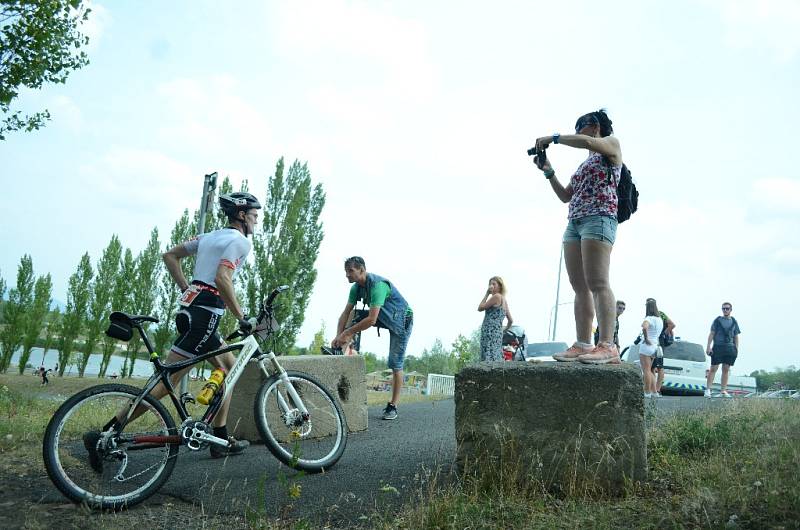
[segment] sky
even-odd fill
[[[800,364],[792,316],[800,288],[800,170],[796,161],[800,107],[800,4],[793,0],[734,0],[501,2],[352,2],[331,0],[322,2],[236,2],[232,7],[209,1],[112,3],[94,2],[88,25],[90,65],[70,75],[66,84],[23,91],[14,108],[31,111],[49,108],[54,119],[41,131],[11,134],[0,146],[0,249],[0,275],[13,286],[21,255],[31,254],[36,274],[52,273],[55,299],[66,300],[68,279],[87,250],[95,264],[114,233],[137,254],[155,226],[166,237],[183,210],[199,207],[204,174],[215,171],[265,198],[267,181],[280,157],[307,162],[315,183],[321,183],[328,197],[322,216],[325,234],[317,262],[318,278],[297,343],[306,346],[324,322],[330,340],[349,291],[342,260],[351,255],[364,256],[368,270],[389,278],[412,305],[416,319],[407,354],[419,355],[438,338],[446,345],[480,327],[483,315],[476,310],[489,278],[497,274],[506,280],[510,310],[532,342],[547,340],[555,305],[560,246],[568,212],[525,153],[538,136],[571,132],[578,115],[606,107],[640,194],[639,211],[619,228],[611,262],[611,286],[628,307],[619,324],[623,346],[638,335],[648,296],[675,321],[678,337],[703,344],[723,301],[731,302],[742,332],[735,376]],[[575,338],[571,288],[563,272],[555,339],[571,343]],[[547,153],[563,183],[589,153],[555,145]],[[390,341],[369,329],[362,338],[363,349],[385,357]]]

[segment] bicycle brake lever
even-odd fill
[[[225,338],[226,343],[227,342],[232,340],[242,335],[241,334],[238,330]]]

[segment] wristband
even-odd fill
[[[560,135],[559,133],[555,133],[552,135],[552,139],[554,144],[558,144],[559,143]]]
[[[555,171],[552,169],[548,170],[545,170],[544,172],[544,176],[548,179],[552,178],[555,174]]]

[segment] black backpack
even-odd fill
[[[618,207],[617,216],[618,223],[621,223],[629,219],[633,213],[637,211],[639,193],[631,177],[631,173],[624,162],[621,169],[621,176],[617,188]],[[608,167],[609,181],[613,183],[613,173],[610,160],[606,157],[604,158]]]

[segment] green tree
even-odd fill
[[[310,172],[306,164],[293,163],[284,178],[284,161],[282,157],[277,163],[275,172],[269,181],[267,197],[263,214],[263,232],[254,236],[253,247],[255,258],[255,286],[247,286],[246,290],[256,292],[256,300],[262,300],[276,285],[287,284],[291,289],[283,294],[281,302],[276,311],[276,317],[281,324],[277,345],[278,351],[288,352],[293,345],[304,318],[305,311],[317,276],[314,266],[323,236],[322,223],[318,221],[325,202],[325,195],[320,184],[312,187]]]
[[[67,306],[62,321],[59,344],[59,375],[62,376],[68,364],[74,364],[75,357],[74,352],[75,342],[83,331],[90,300],[91,289],[90,289],[93,271],[88,253],[85,253],[82,257],[77,269],[70,277],[67,298]]]
[[[385,363],[377,358],[375,354],[371,352],[363,352],[362,355],[364,359],[365,363],[365,372],[369,373],[380,370],[384,367]]]
[[[327,345],[329,341],[325,339],[326,327],[324,321],[323,321],[320,328],[318,332],[316,332],[312,341],[308,349],[309,354],[314,355],[320,354],[321,347]]]
[[[21,88],[38,89],[45,83],[65,83],[71,71],[79,69],[88,64],[88,56],[80,49],[88,44],[88,37],[81,33],[80,28],[87,19],[90,11],[82,0],[1,0],[0,5],[0,111],[3,116],[0,126],[0,140],[5,140],[6,133],[22,129],[28,131],[39,129],[51,117],[47,109],[30,115],[21,116],[21,111],[13,111],[11,107],[13,100],[18,97]]]
[[[25,316],[29,311],[33,301],[34,279],[32,260],[30,256],[26,254],[21,259],[18,267],[16,287],[9,290],[9,298],[4,305],[4,327],[0,333],[0,372],[4,373],[8,370],[13,354],[23,341],[25,322]]]
[[[2,308],[4,304],[4,302],[3,302],[6,289],[6,283],[1,274],[0,275],[0,308]],[[0,318],[0,322],[3,322],[2,318]]]
[[[38,277],[35,283],[33,301],[25,315],[23,323],[23,333],[22,350],[18,366],[20,375],[24,374],[24,371],[29,359],[33,347],[38,339],[42,329],[45,325],[45,319],[52,301],[52,281],[50,273],[46,275]]]
[[[145,249],[137,256],[135,279],[131,286],[131,306],[134,313],[140,315],[150,315],[153,311],[155,303],[155,296],[163,264],[161,257],[159,237],[157,228],[153,228],[149,241]],[[128,342],[127,357],[123,369],[122,377],[130,377],[133,373],[135,363],[142,340],[138,333],[134,332],[132,340]],[[143,328],[147,331],[148,323],[143,323]]]
[[[60,309],[57,307],[46,314],[45,321],[45,337],[43,345],[42,361],[41,364],[43,365],[46,354],[58,340],[58,334],[60,327],[61,313]]]
[[[467,365],[479,360],[480,351],[479,338],[477,341],[474,332],[469,339],[460,333],[452,345],[452,352],[455,357],[455,367],[456,373]]]
[[[136,269],[136,261],[130,249],[126,249],[119,270],[119,275],[112,287],[110,309],[113,311],[131,312],[130,285],[135,281]],[[112,355],[120,342],[116,339],[104,335],[102,338],[102,358],[98,378],[105,378]]]
[[[88,309],[85,331],[85,339],[82,357],[78,365],[79,377],[83,377],[91,355],[101,338],[103,332],[108,326],[108,318],[112,293],[115,284],[118,280],[118,276],[122,252],[122,246],[119,239],[116,235],[112,235],[110,242],[104,251],[97,265],[97,272],[91,287],[91,302]]]

